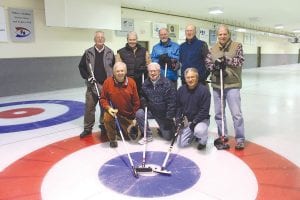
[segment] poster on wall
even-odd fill
[[[128,33],[132,31],[134,31],[134,19],[124,18],[122,18],[121,21],[121,30],[116,30],[115,32],[117,37],[118,36],[127,36]]]
[[[152,25],[153,26],[152,29],[152,37],[157,38],[159,38],[159,30],[162,28],[167,28],[167,24],[165,23],[157,23],[153,22]]]
[[[217,41],[217,39],[216,30],[209,30],[209,44],[210,46],[214,45]]]
[[[174,40],[177,40],[179,36],[179,26],[174,24],[169,24],[168,23],[167,28],[169,32],[169,37]]]
[[[6,23],[5,19],[6,20],[4,12],[4,8],[2,7],[0,7],[0,42],[5,42],[9,41],[7,39],[7,34]]]
[[[34,27],[33,14],[33,10],[25,9],[21,9],[9,8],[8,11],[9,15],[10,29],[10,34],[12,41],[17,42],[30,42],[34,41]]]
[[[244,33],[243,37],[243,41],[244,45],[251,45],[251,34],[249,33]]]
[[[236,31],[232,30],[230,30],[230,35],[232,40],[235,41],[237,40],[237,35]]]
[[[197,27],[196,30],[197,30],[196,33],[197,38],[204,41],[209,42],[209,30],[207,29],[205,29]]]
[[[179,30],[179,40],[184,41],[185,41],[186,38],[185,33],[185,27],[180,27]]]

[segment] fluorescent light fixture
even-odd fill
[[[221,8],[217,7],[211,7],[213,8],[209,8],[209,14],[216,15],[222,14],[223,12],[223,10]]]
[[[239,28],[234,31],[241,32],[246,32],[247,30],[243,28]]]
[[[278,24],[273,27],[276,29],[283,29],[285,27],[281,24]]]
[[[294,33],[300,33],[300,29],[296,29],[296,30],[291,31]]]

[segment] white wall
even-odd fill
[[[45,19],[44,0],[0,0],[0,6],[4,7],[7,24],[7,32],[9,32],[9,25],[7,13],[7,7],[27,9],[33,9],[34,15],[35,41],[31,43],[19,43],[10,41],[0,43],[0,58],[14,58],[35,57],[80,56],[85,49],[93,45],[93,35],[96,30],[90,29],[62,28],[47,27],[45,24]],[[187,24],[192,23],[199,27],[211,29],[213,24],[203,21],[185,18],[139,11],[128,9],[122,9],[122,17],[127,18],[133,18],[135,29],[139,36],[139,40],[145,41],[149,41],[150,50],[154,44],[158,42],[158,39],[152,37],[152,22],[160,22],[177,24],[181,27],[185,27]],[[257,46],[262,46],[262,54],[298,54],[298,49],[300,48],[300,44],[292,44],[288,42],[286,38],[278,38],[260,35],[256,35],[256,45],[244,45],[244,54],[255,54],[256,52]],[[123,47],[126,42],[126,37],[117,37],[114,31],[108,30],[104,30],[106,37],[106,44],[116,52],[119,48]],[[243,33],[237,33],[237,41],[243,42]]]

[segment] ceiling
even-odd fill
[[[299,11],[300,5],[300,0],[271,1],[265,0],[121,0],[121,6],[124,8],[133,8],[141,10],[163,13],[206,20],[218,23],[224,23],[235,27],[239,27],[267,32],[275,33],[292,36],[295,35],[299,35],[300,33],[294,33],[293,30],[300,30],[300,15]],[[208,13],[209,9],[213,7],[218,7],[222,8],[224,13],[219,15],[212,15]],[[275,29],[274,26],[279,24],[283,25],[284,29]]]

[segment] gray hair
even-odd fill
[[[184,76],[186,77],[188,72],[192,72],[196,74],[197,79],[199,79],[199,74],[197,69],[193,67],[191,67],[187,68],[184,72]]]
[[[220,24],[217,29],[217,34],[221,28],[224,28],[227,32],[230,37],[231,35],[231,33],[228,26],[224,24]]]
[[[97,34],[101,33],[101,35],[102,33],[105,40],[105,33],[102,31],[96,31],[94,35],[94,41],[95,39]]]
[[[154,62],[153,62],[149,64],[148,63],[147,69],[149,70],[150,67],[154,67],[156,70],[160,70],[160,65],[158,63]]]
[[[163,27],[164,28],[159,29],[159,33],[158,31],[159,35],[161,31],[164,30],[168,33],[169,33],[169,30],[168,29]]]
[[[115,72],[116,68],[119,67],[124,67],[125,69],[126,74],[127,72],[127,67],[125,63],[123,62],[116,62],[113,67],[113,72]]]
[[[127,41],[129,37],[129,36],[133,35],[137,38],[135,39],[138,39],[138,36],[136,32],[132,31],[130,31],[127,35]]]

